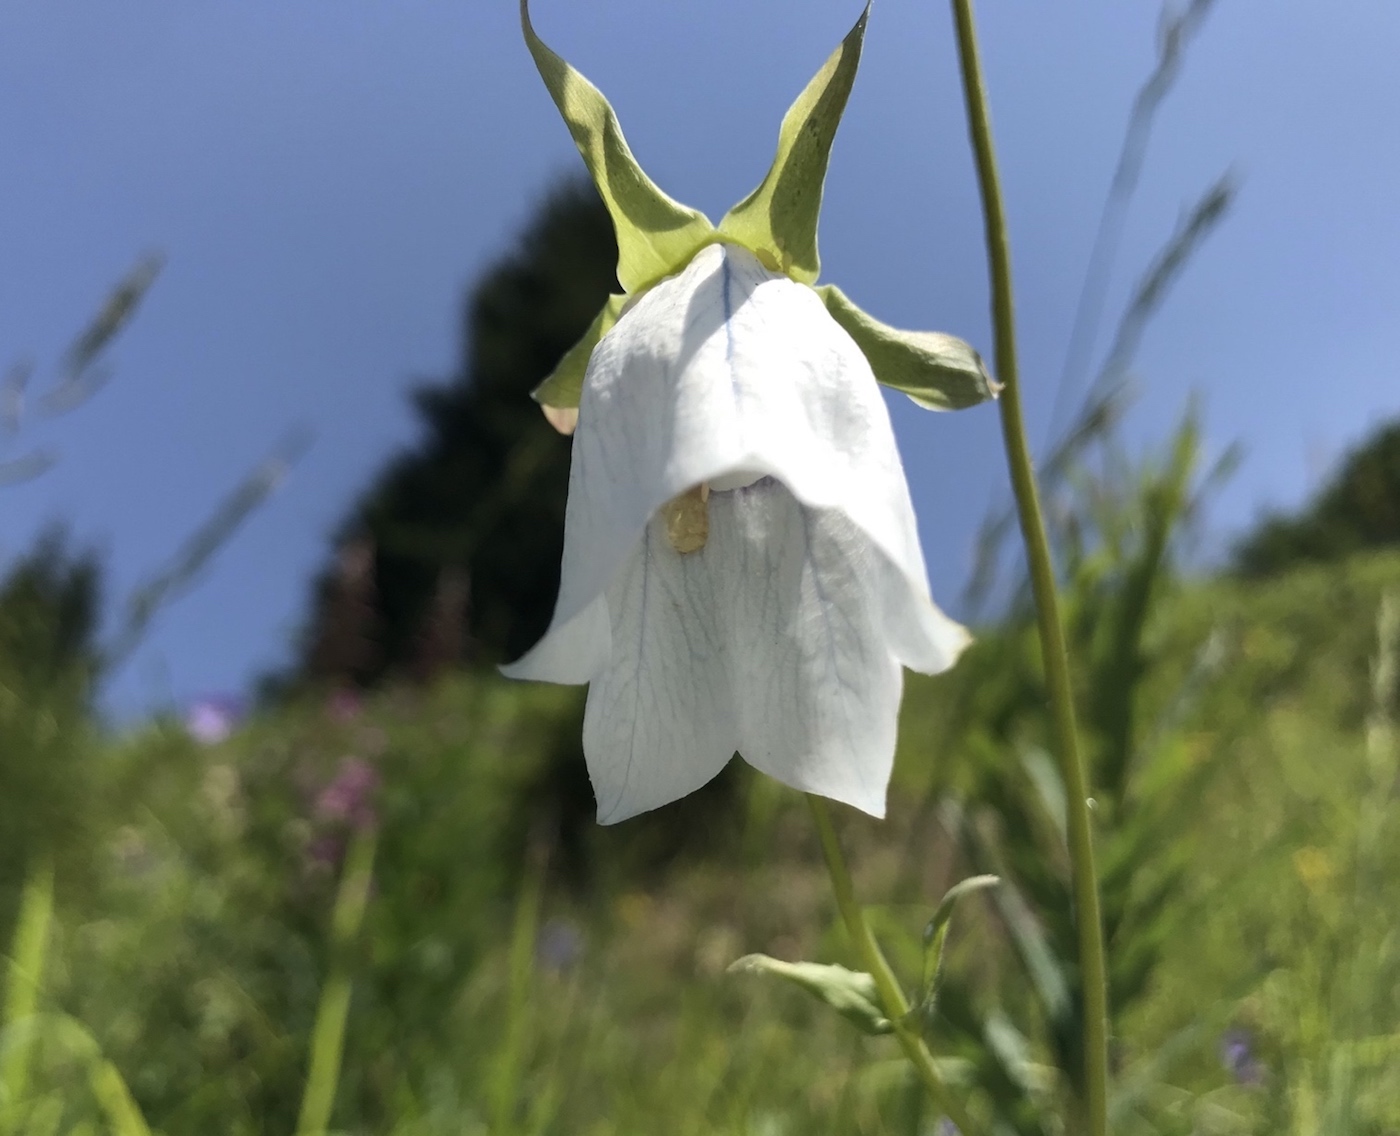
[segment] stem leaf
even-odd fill
[[[879,1035],[893,1032],[894,1026],[879,1006],[879,993],[874,979],[869,973],[853,971],[841,966],[805,962],[789,963],[761,954],[750,954],[735,961],[728,968],[729,973],[753,973],[774,975],[802,988],[830,1006],[866,1034]]]

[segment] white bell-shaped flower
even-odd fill
[[[969,639],[930,599],[914,515],[885,404],[867,358],[812,288],[765,268],[751,252],[734,244],[711,244],[678,273],[644,292],[593,349],[583,379],[567,506],[561,589],[550,629],[532,651],[504,671],[513,677],[589,685],[583,742],[603,824],[615,822],[683,797],[712,779],[737,752],[754,767],[799,790],[820,794],[882,817],[893,760],[903,667],[932,674],[950,667]]]

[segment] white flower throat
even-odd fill
[[[710,494],[730,492],[752,485],[765,475],[755,471],[738,471],[696,486],[666,502],[659,514],[666,530],[668,541],[676,553],[687,554],[698,551],[704,547],[709,532],[708,505]]]

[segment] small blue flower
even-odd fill
[[[1254,1054],[1252,1034],[1239,1026],[1229,1030],[1221,1037],[1219,1051],[1222,1065],[1235,1081],[1240,1085],[1254,1086],[1262,1084],[1266,1075],[1266,1068]]]
[[[570,969],[581,959],[585,945],[583,933],[577,925],[566,919],[556,917],[547,921],[540,932],[537,944],[537,957],[542,966],[551,971],[561,973]]]

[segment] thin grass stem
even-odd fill
[[[969,128],[981,193],[991,282],[996,374],[1003,386],[1000,398],[1001,426],[1027,559],[1059,759],[1067,792],[1068,828],[1083,1004],[1084,1055],[1083,1090],[1084,1127],[1091,1136],[1107,1136],[1108,1018],[1106,972],[1085,763],[1079,748],[1068,657],[1060,614],[1052,560],[1025,430],[1018,369],[1009,242],[971,0],[952,0]]]

